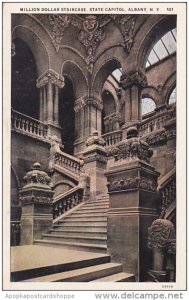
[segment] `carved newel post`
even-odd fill
[[[107,152],[105,148],[105,144],[106,144],[103,138],[99,136],[99,135],[98,131],[94,131],[92,136],[90,136],[86,142],[87,149],[83,151],[83,153],[84,167],[87,173],[90,177],[90,200],[96,200],[96,197],[101,194],[106,193],[107,187],[107,183],[106,176],[104,176],[104,173],[106,169],[107,165]]]
[[[175,251],[176,251],[175,247],[176,243],[175,234],[175,229],[173,224],[169,220],[163,219],[156,219],[149,228],[148,247],[152,249],[153,259],[152,270],[149,270],[148,274],[157,281],[167,281],[167,278],[170,282],[175,280]]]
[[[120,142],[110,151],[115,160],[111,168],[106,173],[108,181],[108,187],[110,202],[110,207],[108,213],[108,250],[111,256],[112,261],[123,263],[124,271],[128,271],[136,275],[136,281],[144,281],[150,265],[150,252],[147,244],[148,232],[148,228],[157,217],[156,209],[157,187],[157,180],[159,173],[155,171],[155,168],[151,166],[149,160],[153,153],[148,144],[138,137],[138,132],[136,127],[130,127],[127,131],[127,139]]]
[[[25,184],[20,192],[20,199],[22,207],[21,226],[21,245],[33,244],[34,240],[40,238],[43,233],[48,232],[52,225],[53,217],[52,213],[53,193],[50,182],[50,178],[46,172],[42,171],[40,163],[34,163],[32,170],[27,173],[23,179],[25,182]]]

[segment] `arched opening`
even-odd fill
[[[64,146],[64,151],[72,156],[74,152],[75,130],[75,118],[74,105],[75,97],[74,93],[73,84],[71,80],[66,75],[65,78],[65,85],[63,89],[60,89],[59,94],[59,123],[62,129],[62,142]]]
[[[114,98],[112,94],[107,90],[104,90],[102,94],[103,107],[102,118],[102,134],[110,132],[114,130],[114,126],[113,119],[116,111],[116,107]]]
[[[22,113],[37,119],[39,118],[39,91],[36,86],[37,74],[37,68],[35,60],[33,55],[27,43],[17,37],[14,41],[15,49],[15,54],[12,58],[11,73],[12,86],[11,87],[11,102],[12,108]]]
[[[176,88],[177,87],[173,88],[169,96],[168,100],[168,104],[171,105],[175,103],[176,103]]]
[[[141,101],[141,109],[142,117],[145,116],[146,116],[154,111],[156,107],[156,105],[153,99],[152,99],[148,97],[143,97]]]

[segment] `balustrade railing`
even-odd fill
[[[173,106],[169,108],[165,111],[160,113],[157,113],[150,117],[142,121],[139,127],[139,133],[141,136],[148,133],[158,130],[162,128],[163,128],[167,121],[171,120],[172,119],[176,116],[176,106]]]
[[[38,120],[21,113],[14,110],[12,110],[11,115],[11,125],[12,129],[38,138],[46,139],[47,135],[47,125],[42,122]]]
[[[21,226],[20,225],[20,221],[12,221],[11,219],[11,246],[18,246],[20,243],[20,230]]]
[[[158,188],[159,191],[161,196],[161,200],[160,215],[163,216],[166,214],[167,209],[172,203],[176,201],[176,174],[174,173],[172,174],[171,174],[169,178],[162,184]]]
[[[54,198],[53,205],[53,218],[55,219],[57,218],[74,207],[79,204],[83,201],[83,191],[84,191],[81,187],[77,186],[67,192]]]
[[[106,143],[107,148],[108,147],[114,145],[115,145],[122,140],[122,131],[120,130],[116,131],[115,131],[107,133],[101,136],[104,138],[104,139]]]
[[[51,160],[55,166],[56,165],[57,165],[75,174],[79,175],[81,170],[82,165],[80,160],[68,154],[61,151],[54,153],[52,158]]]

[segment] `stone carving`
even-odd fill
[[[110,150],[110,154],[114,157],[115,161],[115,162],[120,161],[120,164],[123,160],[127,163],[136,160],[142,160],[148,162],[153,153],[153,152],[150,148],[149,150],[149,146],[147,143],[137,136],[138,134],[138,130],[134,127],[132,127],[127,130],[127,139],[120,142],[114,147]]]
[[[164,142],[168,141],[167,140],[167,134],[165,129],[162,129],[158,131],[155,131],[147,137],[146,137],[145,141],[150,145],[153,145],[158,144]]]
[[[118,15],[116,19],[116,24],[118,27],[123,37],[124,43],[124,48],[128,55],[131,49],[133,44],[134,30],[137,16],[135,15]]]
[[[73,15],[59,14],[49,14],[49,19],[52,31],[52,41],[57,52],[58,52],[60,47],[62,38],[64,33],[65,28],[68,27],[71,21],[71,16]]]
[[[52,204],[52,198],[46,197],[37,197],[34,195],[29,195],[31,196],[21,197],[20,196],[20,200],[22,204],[33,204],[31,203],[36,204]]]
[[[11,55],[13,58],[16,54],[15,46],[14,42],[11,42]]]
[[[37,79],[37,84],[35,85],[39,88],[46,85],[49,81],[53,84],[59,87],[59,88],[63,88],[64,86],[64,77],[54,71],[50,69],[44,73],[41,77]]]
[[[108,186],[108,191],[111,192],[127,190],[140,188],[141,189],[155,192],[157,188],[157,183],[155,180],[143,178],[141,177],[128,177],[130,178],[123,179],[116,181],[109,182],[107,186]]]
[[[99,133],[98,131],[94,131],[92,136],[91,136],[87,139],[86,143],[85,143],[87,147],[95,145],[98,145],[104,147],[106,144],[105,140],[101,137],[100,138]]]
[[[47,173],[41,170],[41,164],[36,162],[36,163],[33,164],[33,166],[32,170],[27,173],[24,177],[23,180],[25,183],[22,190],[24,190],[28,188],[39,186],[39,187],[43,186],[43,188],[51,190],[50,183],[51,182],[50,178],[47,174]]]
[[[52,36],[52,41],[57,53],[61,47],[62,38],[63,38],[64,31],[70,24],[75,27],[79,29],[78,39],[82,44],[85,47],[87,56],[86,61],[88,68],[89,72],[91,73],[93,69],[94,59],[95,53],[97,48],[100,44],[105,38],[105,33],[102,28],[112,20],[119,29],[123,37],[124,43],[124,47],[127,53],[129,53],[131,49],[133,42],[133,34],[137,16],[131,15],[78,15],[74,14],[70,15],[62,14],[49,14],[49,21],[51,26]]]
[[[170,240],[175,239],[175,232],[174,225],[169,220],[163,219],[158,219],[154,221],[151,226],[148,230],[149,234],[148,241],[148,247],[151,248],[164,248],[169,249],[170,246],[171,248],[170,241]]]
[[[133,86],[134,85],[138,86],[142,88],[145,88],[147,85],[147,79],[145,75],[142,72],[138,71],[131,71],[131,72],[124,74],[121,76],[120,83],[122,87],[124,90],[129,88]]]
[[[103,104],[101,100],[100,99],[96,99],[91,97],[83,97],[77,100],[75,105],[74,108],[75,112],[77,112],[81,110],[84,106],[89,105],[93,106],[100,110],[104,109],[103,108]]]

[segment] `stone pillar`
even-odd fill
[[[43,115],[44,113],[43,114],[44,109],[43,96],[43,91],[41,87],[40,89],[40,121],[43,121]]]
[[[148,271],[148,274],[154,279],[161,282],[166,281],[174,281],[175,265],[174,266],[175,260],[174,262],[175,248],[176,250],[175,243],[175,232],[174,225],[169,220],[163,219],[156,219],[148,229],[149,233],[148,240],[148,246],[152,251],[153,258],[152,259],[152,269]],[[166,273],[169,272],[169,274]]]
[[[101,100],[86,96],[87,97],[82,97],[75,101],[75,108],[74,106],[75,114],[76,129],[75,134],[76,134],[75,149],[75,154],[82,153],[82,152],[86,147],[85,143],[87,138],[93,133],[93,131],[97,130],[101,133],[101,113],[103,105]]]
[[[108,189],[110,201],[108,216],[108,251],[111,256],[112,261],[122,263],[125,271],[135,274],[137,281],[143,281],[149,269],[150,258],[150,252],[147,246],[148,228],[157,217],[156,209],[157,205],[157,180],[159,173],[155,171],[155,168],[150,165],[149,160],[153,152],[149,148],[148,144],[139,139],[136,127],[130,127],[127,131],[127,139],[120,142],[110,151],[115,160],[113,164],[106,173],[108,181]]]
[[[138,124],[141,120],[141,92],[143,88],[147,86],[147,81],[146,77],[142,72],[138,71],[129,71],[131,72],[122,75],[121,80],[120,82],[122,87],[125,91],[125,124],[123,127],[123,131],[125,130],[132,125],[134,125]]]
[[[106,177],[104,174],[106,170],[107,164],[107,152],[104,146],[105,146],[105,140],[100,137],[99,136],[98,131],[94,131],[92,136],[88,138],[87,143],[86,141],[87,148],[83,152],[84,167],[86,171],[90,178],[90,200],[96,200],[97,196],[100,195],[105,194],[107,189],[107,182]]]
[[[52,225],[53,221],[52,206],[53,202],[52,200],[53,196],[53,192],[50,185],[50,177],[45,172],[41,170],[41,166],[39,163],[35,163],[32,170],[27,173],[23,180],[24,180],[26,184],[23,187],[20,192],[20,199],[22,207],[21,224],[21,245],[26,245],[33,244],[34,240],[41,238],[42,233],[48,232]]]
[[[44,117],[43,121],[47,123],[48,125],[48,136],[57,135],[58,138],[61,138],[61,129],[59,125],[58,119],[59,109],[58,89],[64,87],[64,79],[61,75],[50,69],[43,74],[43,75],[38,78],[37,83],[37,87],[39,88],[43,88],[43,99],[44,97],[43,104],[43,113]],[[40,117],[42,115],[41,111],[40,113]]]

